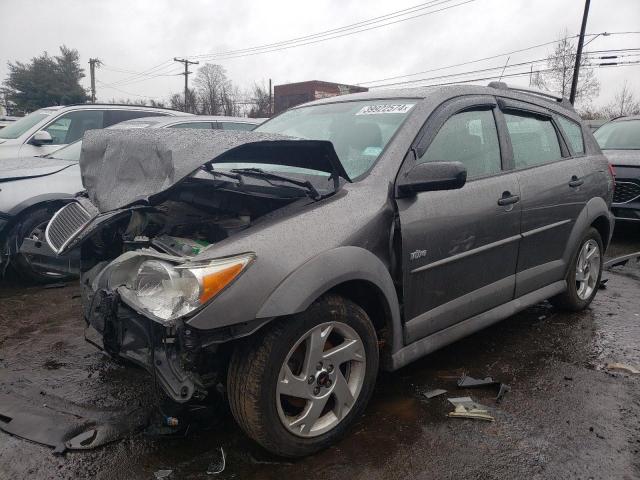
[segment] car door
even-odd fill
[[[46,131],[52,136],[52,143],[45,145],[38,146],[32,145],[28,140],[24,145],[20,152],[20,156],[34,156],[47,154],[59,149],[63,146],[72,143],[81,138],[86,130],[91,129],[99,129],[103,128],[104,115],[102,110],[88,110],[84,109],[68,112],[59,116],[47,124],[42,130]]]
[[[572,228],[580,212],[586,203],[583,160],[578,156],[572,156],[561,134],[552,112],[538,106],[510,100],[501,100],[500,104],[512,149],[514,166],[520,188],[522,215],[521,231],[522,237],[518,259],[516,279],[516,298],[564,278],[567,266],[563,257]]]
[[[427,122],[402,168],[411,168],[415,163],[431,161],[459,161],[466,165],[468,181],[460,190],[422,192],[410,198],[396,199],[402,240],[402,253],[405,341],[409,343],[448,327],[458,322],[509,301],[513,298],[520,228],[519,186],[516,175],[509,170],[507,145],[495,122],[497,106],[494,98],[482,96],[451,101],[441,107]]]

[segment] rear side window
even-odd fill
[[[564,133],[566,138],[571,145],[574,153],[579,154],[584,154],[584,146],[582,134],[582,129],[578,123],[568,119],[564,117],[558,117],[560,125]]]
[[[426,151],[417,163],[445,161],[447,162],[456,161],[463,163],[467,169],[467,176],[471,178],[483,176],[499,172],[501,168],[501,157],[495,121],[491,110],[475,110],[458,113],[448,119],[438,132]]]
[[[550,118],[542,117],[524,113],[505,113],[504,115],[513,149],[515,168],[525,168],[555,161],[562,158],[559,142],[556,131]]]
[[[247,123],[233,122],[224,122],[218,121],[219,128],[223,130],[231,130],[250,131],[257,127],[256,125]]]
[[[213,122],[190,122],[186,123],[183,123],[172,125],[168,128],[177,128],[198,129],[211,129],[215,128],[212,123]]]
[[[105,128],[112,125],[128,120],[145,117],[154,116],[166,116],[166,114],[155,112],[144,111],[128,110],[105,110]]]

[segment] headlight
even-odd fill
[[[131,278],[127,288],[121,290],[121,294],[130,305],[140,308],[163,320],[173,320],[189,313],[203,305],[213,298],[234,280],[251,262],[256,256],[251,253],[227,258],[219,259],[203,264],[195,264],[175,265],[164,260],[150,259],[141,263],[136,272]]]

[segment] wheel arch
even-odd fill
[[[586,231],[591,227],[596,228],[601,235],[605,251],[609,243],[613,231],[614,219],[605,201],[600,197],[594,197],[589,200],[576,219],[564,252],[563,259],[568,270],[571,264],[571,260],[578,247],[578,243]]]
[[[43,208],[49,208],[56,207],[60,208],[65,204],[72,200],[73,196],[65,194],[43,194],[29,199],[18,204],[9,211],[10,219],[0,235],[0,248],[7,251],[16,230],[16,226],[20,225],[24,221],[25,216],[38,209]],[[15,252],[4,251],[5,254],[10,255]]]
[[[385,347],[383,351],[383,359],[386,352],[391,353],[402,348],[402,329],[398,297],[390,274],[387,267],[379,258],[369,251],[359,247],[348,246],[329,250],[309,260],[289,275],[272,293],[262,305],[257,315],[258,318],[274,318],[290,315],[304,311],[316,300],[327,293],[337,293],[357,303],[370,317],[377,331],[384,332]]]

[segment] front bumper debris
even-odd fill
[[[111,354],[128,360],[146,369],[172,400],[179,403],[187,402],[193,398],[200,399],[206,395],[206,387],[193,368],[192,361],[199,347],[196,343],[185,340],[185,325],[164,326],[146,317],[139,315],[121,302],[118,293],[100,289],[91,296],[85,316],[88,326],[85,335],[86,340]]]

